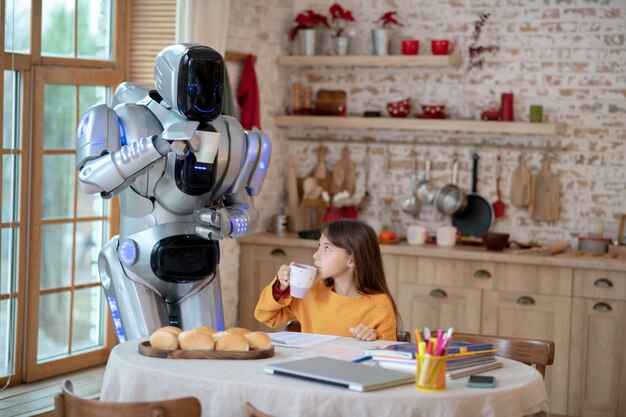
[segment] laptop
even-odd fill
[[[282,375],[343,387],[354,391],[363,392],[377,390],[415,382],[415,376],[406,373],[370,365],[350,362],[324,357],[313,357],[304,359],[277,363],[265,366],[264,371],[269,374]]]

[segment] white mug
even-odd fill
[[[445,226],[437,228],[437,246],[444,246],[448,247],[456,245],[457,235],[457,228],[452,226]]]
[[[290,265],[290,293],[292,297],[301,298],[306,297],[314,281],[317,274],[317,269],[313,266],[302,264],[294,263]]]
[[[409,244],[416,245],[421,245],[425,244],[429,237],[429,234],[425,227],[418,225],[410,225],[407,230],[407,240]]]

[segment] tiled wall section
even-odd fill
[[[455,55],[466,51],[478,13],[492,13],[479,43],[499,45],[501,51],[487,56],[485,66],[468,73],[467,94],[476,114],[491,102],[499,103],[501,92],[513,92],[515,96],[515,119],[527,121],[529,104],[542,104],[546,120],[568,123],[567,133],[561,136],[484,134],[395,131],[305,129],[299,128],[279,129],[274,126],[273,115],[283,114],[289,103],[290,83],[297,82],[312,86],[314,92],[320,89],[344,89],[348,94],[348,113],[358,114],[366,110],[384,110],[385,103],[396,97],[411,97],[414,107],[412,114],[419,113],[419,104],[445,103],[452,118],[456,115],[462,93],[463,68],[277,68],[275,58],[289,50],[287,33],[296,14],[309,8],[325,14],[334,1],[276,0],[232,0],[227,43],[227,50],[253,53],[257,55],[256,71],[260,88],[263,128],[271,137],[274,149],[273,156],[262,193],[256,204],[262,215],[261,231],[266,228],[271,217],[281,211],[286,202],[284,181],[287,151],[297,156],[298,175],[307,176],[315,164],[316,141],[287,141],[287,137],[319,136],[355,140],[372,139],[369,149],[370,170],[367,188],[370,196],[360,204],[363,219],[374,219],[389,213],[394,227],[401,233],[408,224],[421,223],[432,229],[449,221],[428,205],[415,217],[403,213],[399,206],[409,194],[410,152],[416,150],[421,161],[428,150],[433,160],[433,181],[439,186],[449,181],[451,156],[456,152],[460,159],[460,186],[469,191],[471,182],[471,154],[476,150],[480,156],[478,192],[491,201],[495,200],[495,158],[500,153],[503,163],[503,195],[507,206],[506,217],[496,222],[493,230],[510,232],[515,240],[566,240],[575,247],[578,234],[586,232],[589,219],[605,219],[605,237],[616,237],[620,213],[626,212],[626,0],[443,0],[434,3],[430,0],[340,1],[341,6],[352,11],[357,21],[353,24],[351,54],[370,54],[372,49],[370,32],[376,19],[385,12],[395,10],[404,26],[395,30],[393,52],[399,51],[398,40],[406,36],[420,39],[420,54],[430,54],[430,39],[447,38],[455,42]],[[512,174],[521,152],[525,152],[529,167],[538,170],[543,153],[543,147],[565,148],[565,151],[551,152],[553,171],[561,177],[561,219],[553,223],[533,221],[525,210],[512,206],[508,197]],[[239,251],[236,242],[226,241],[222,246],[222,280],[227,325],[233,325],[236,319],[238,262]],[[363,171],[366,149],[362,143],[350,144],[351,158],[360,168],[359,193],[365,190]],[[344,144],[327,140],[327,163],[331,168],[339,158]],[[231,82],[236,90],[240,68],[229,63]],[[382,169],[385,152],[390,154],[390,176],[386,178]],[[392,195],[391,210],[384,210],[384,195]],[[385,140],[406,141],[406,145],[385,145]],[[424,141],[437,144],[424,147]],[[322,46],[327,51],[329,45],[326,41]]]

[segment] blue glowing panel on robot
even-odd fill
[[[213,275],[219,262],[219,244],[215,241],[207,240],[195,235],[177,235],[162,239],[153,247],[150,260],[152,269],[156,276],[165,281],[175,283],[187,283],[202,280]]]
[[[186,52],[180,62],[178,89],[178,101],[177,106],[180,113],[189,120],[209,122],[218,117],[221,113],[224,77],[224,64],[222,56],[211,48],[200,46],[192,46]]]

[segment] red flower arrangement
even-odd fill
[[[386,28],[385,29],[394,24],[399,26],[403,26],[396,18],[395,16],[397,12],[393,11],[394,12],[388,12],[384,14],[378,19],[373,23],[380,23],[382,28]]]
[[[346,22],[354,22],[355,20],[353,16],[351,11],[343,9],[338,3],[335,3],[330,7],[329,12],[331,16],[332,30],[335,36],[342,36],[344,31],[346,27]]]
[[[297,15],[294,20],[296,24],[290,31],[290,36],[293,41],[299,29],[306,29],[313,28],[320,25],[323,25],[330,28],[330,26],[326,17],[326,16],[319,14],[314,11],[310,9]]]

